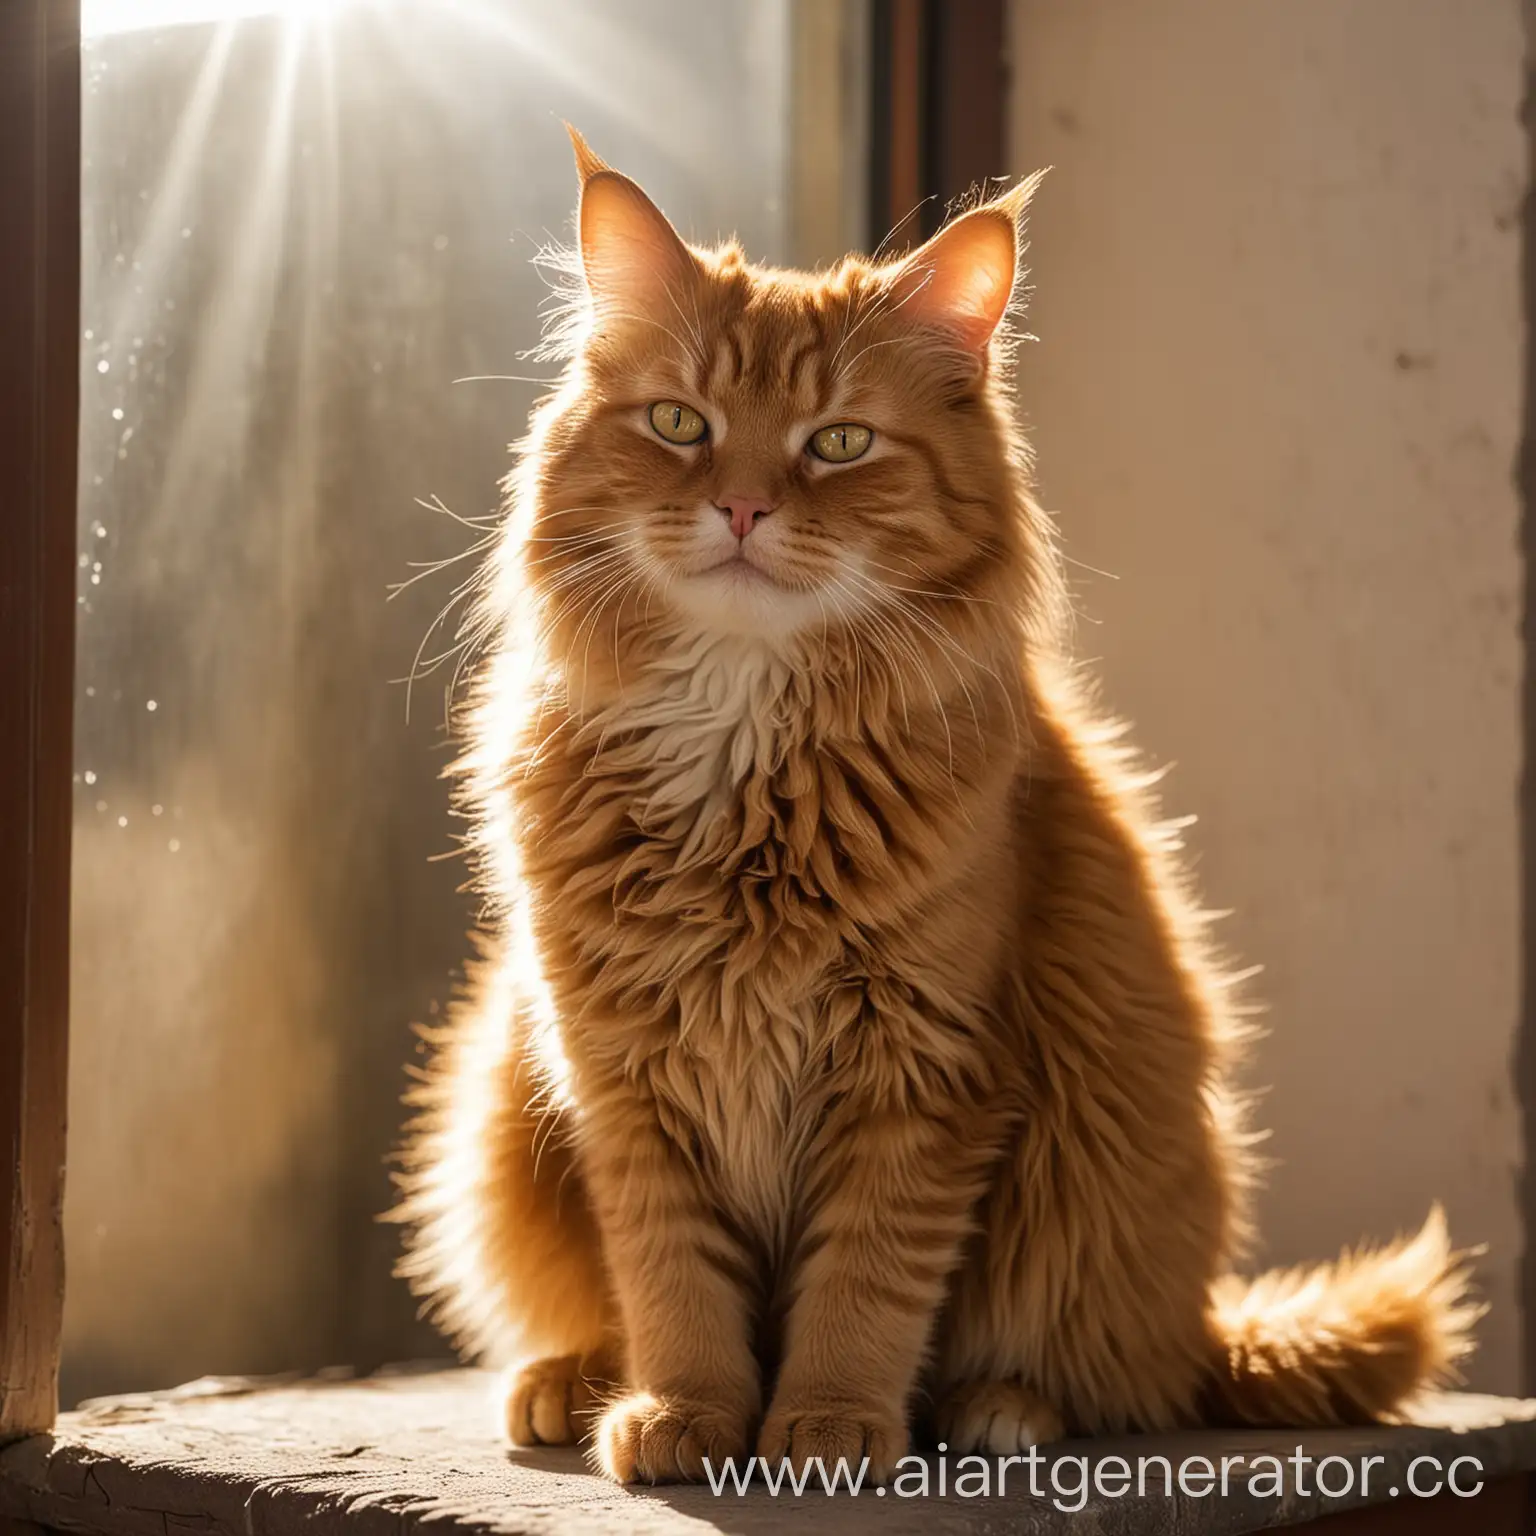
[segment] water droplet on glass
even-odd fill
[[[170,852],[175,853],[179,851],[181,845],[178,839],[173,838],[169,840],[168,847]]]
[[[94,686],[88,686],[85,691],[87,697],[95,697],[95,690]]]
[[[92,770],[86,770],[83,775],[85,783],[89,785],[95,784],[97,780],[97,774]]]
[[[110,364],[105,358],[97,362],[97,371],[101,374],[105,374],[109,372],[110,368]]]
[[[121,407],[115,407],[110,414],[115,421],[120,421],[124,418],[124,413]]]
[[[101,580],[100,573],[93,573],[90,579],[92,585],[99,585]]]
[[[95,808],[98,813],[105,812],[107,809],[107,802],[104,800],[98,800],[95,804]]]
[[[81,554],[78,559],[79,566],[83,568],[90,564],[90,560],[88,554]]]
[[[150,712],[154,712],[158,709],[157,701],[153,699],[146,700],[146,709]]]
[[[125,828],[128,824],[128,820],[126,816],[119,816],[117,819],[117,823],[120,828]]]
[[[105,525],[98,522],[94,525],[94,529],[97,539],[104,539],[107,535],[107,531]]]
[[[84,331],[84,340],[90,340],[94,339],[94,332],[91,328]]]
[[[152,805],[151,810],[153,816],[158,817],[163,814],[163,806],[159,803]]]

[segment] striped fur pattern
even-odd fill
[[[869,1459],[887,1477],[917,1427],[965,1450],[1015,1451],[1056,1435],[1225,1423],[1331,1424],[1397,1416],[1466,1353],[1475,1312],[1438,1211],[1416,1237],[1304,1273],[1237,1279],[1256,1164],[1243,1101],[1231,1087],[1248,1031],[1145,775],[1070,660],[1054,532],[1030,496],[1030,460],[1011,411],[1007,313],[1029,184],[963,215],[911,257],[808,274],[754,268],[736,247],[688,248],[644,195],[578,143],[582,285],[563,330],[573,349],[561,386],[536,409],[470,631],[479,652],[459,781],[485,912],[480,956],[419,1088],[402,1178],[410,1279],[465,1351],[509,1363],[505,1421],[514,1444],[584,1442],[618,1480],[690,1479],[726,1454]],[[819,462],[804,447],[816,428],[844,421],[872,429],[870,452],[847,465]],[[709,423],[701,444],[663,442],[647,416],[656,401],[681,401]],[[738,537],[719,505],[748,492],[774,509]]]

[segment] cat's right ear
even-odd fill
[[[699,272],[698,262],[667,219],[634,181],[609,167],[592,151],[580,134],[568,125],[581,184],[578,224],[581,258],[588,289],[596,307],[634,314],[665,307]]]
[[[999,197],[955,218],[899,267],[894,285],[897,302],[910,319],[948,337],[973,358],[984,358],[991,341],[1005,319],[1015,288],[1022,228],[1029,203],[1046,172],[1041,170]]]

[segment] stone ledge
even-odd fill
[[[1031,1498],[1024,1469],[1013,1467],[1007,1494],[968,1498],[826,1493],[772,1496],[761,1486],[716,1497],[706,1488],[621,1489],[589,1474],[576,1451],[509,1452],[498,1441],[489,1375],[472,1370],[291,1381],[202,1380],[171,1392],[101,1400],[61,1416],[56,1432],[0,1449],[0,1519],[107,1536],[253,1536],[303,1530],[397,1535],[420,1528],[544,1536],[634,1532],[649,1536],[716,1531],[748,1536],[776,1531],[1088,1533],[1121,1536],[1224,1536],[1294,1526],[1336,1514],[1338,1531],[1525,1531],[1521,1475],[1536,1468],[1536,1403],[1447,1393],[1427,1402],[1413,1427],[1315,1432],[1222,1432],[1068,1443],[1042,1453],[1042,1499]],[[1357,1468],[1374,1455],[1369,1512],[1357,1492],[1339,1499],[1296,1493],[1253,1495],[1235,1468],[1228,1497],[1161,1494],[1143,1499],[1090,1495],[1080,1513],[1053,1510],[1050,1463],[1058,1457],[1170,1459],[1293,1456],[1298,1446],[1313,1459],[1340,1456]],[[1403,1494],[1409,1462],[1420,1456],[1477,1458],[1491,1490],[1483,1499],[1422,1501]],[[929,1456],[930,1489],[937,1489],[938,1457]],[[1344,1482],[1344,1468],[1332,1466],[1328,1482]]]

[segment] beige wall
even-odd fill
[[[1020,377],[1048,505],[1059,510],[1069,553],[1119,580],[1079,567],[1082,653],[1102,658],[1108,694],[1158,761],[1176,760],[1167,803],[1202,818],[1192,835],[1208,900],[1238,909],[1225,931],[1245,959],[1262,962],[1271,1034],[1258,1053],[1276,1168],[1261,1207],[1267,1261],[1293,1261],[1417,1222],[1432,1197],[1447,1203],[1457,1239],[1491,1246],[1481,1274],[1493,1308],[1473,1380],[1500,1391],[1518,1387],[1519,1121],[1511,1074],[1519,1007],[1520,509],[1514,484],[1525,341],[1518,283],[1526,150],[1519,119],[1525,47],[1518,0],[1016,0],[1013,170],[1056,165],[1034,207],[1032,330]]]

